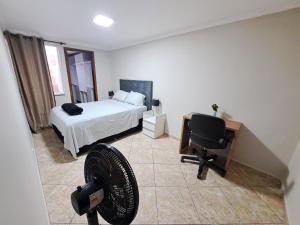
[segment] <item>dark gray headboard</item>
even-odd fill
[[[129,92],[131,91],[138,92],[146,96],[145,102],[145,106],[147,106],[147,110],[150,110],[152,107],[153,88],[153,82],[151,81],[134,80],[130,80],[120,79],[120,90],[126,91]]]

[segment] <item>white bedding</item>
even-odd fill
[[[136,106],[126,103],[114,100],[106,100],[102,101],[93,102],[77,104],[84,109],[82,115],[71,116],[64,112],[60,106],[55,107],[51,110],[50,119],[51,124],[56,126],[64,137],[64,147],[70,151],[75,159],[79,150],[79,148],[85,145],[91,144],[99,140],[122,132],[137,126],[140,118],[142,118],[143,112],[147,110],[146,106]]]

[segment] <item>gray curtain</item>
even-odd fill
[[[55,106],[55,100],[53,92],[50,74],[48,66],[44,44],[43,40],[39,38],[26,36],[19,34],[13,34],[5,30],[4,34],[7,40],[10,50],[11,55],[23,103],[28,122],[33,132],[49,126],[49,117],[51,108]]]

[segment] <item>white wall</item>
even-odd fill
[[[290,172],[287,181],[285,189],[285,194],[286,206],[290,225],[298,225],[300,220],[299,209],[300,205],[300,140],[295,151],[295,152],[289,164],[289,170]]]
[[[58,47],[61,66],[62,75],[62,79],[64,91],[64,95],[55,96],[56,104],[57,106],[62,105],[62,104],[67,102],[71,102],[70,92],[69,87],[67,71],[63,47],[69,47],[81,49],[86,50],[94,51],[95,62],[96,72],[96,76],[98,95],[98,99],[100,100],[107,99],[108,97],[108,92],[112,87],[112,83],[110,69],[110,64],[109,55],[107,52],[99,50],[93,49],[89,49],[78,46],[65,46],[55,45]]]
[[[189,112],[212,113],[211,104],[216,103],[235,120],[240,121],[244,124],[237,140],[235,159],[254,167],[279,177],[284,178],[287,172],[287,164],[292,155],[300,135],[300,124],[297,119],[300,114],[299,98],[300,94],[300,8],[293,10],[262,17],[234,23],[148,43],[111,52],[111,60],[114,89],[119,88],[119,78],[131,79],[150,80],[154,81],[154,97],[161,99],[163,110],[167,115],[167,125],[166,132],[176,137],[180,135],[182,116]]]
[[[110,55],[106,52],[98,50],[94,50],[95,58],[96,76],[97,82],[98,98],[99,100],[108,99],[108,91],[112,90],[112,79],[111,72]]]
[[[42,188],[35,155],[34,153],[31,135],[25,116],[18,89],[8,53],[2,33],[0,28],[0,81],[1,85],[0,94],[0,103],[1,107],[0,114],[0,141],[1,145],[0,150],[1,155],[0,160],[0,174],[1,180],[0,203],[0,224],[7,225],[25,224],[36,225],[45,225],[49,224],[49,220],[43,195]]]

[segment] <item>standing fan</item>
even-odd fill
[[[77,187],[77,190],[72,193],[71,198],[72,205],[77,214],[82,215],[87,214],[88,225],[98,225],[97,211],[109,223],[115,225],[121,225],[130,224],[136,216],[139,202],[139,195],[137,183],[133,171],[125,157],[115,148],[106,144],[98,144],[92,148],[86,158],[84,167],[85,185]]]

